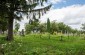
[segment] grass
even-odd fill
[[[60,36],[54,35],[50,35],[51,38],[49,39],[48,35],[45,34],[44,36],[43,34],[41,38],[39,34],[35,35],[31,34],[29,35],[24,36],[26,37],[17,36],[13,37],[16,39],[13,41],[9,42],[4,40],[4,39],[3,35],[0,35],[0,55],[85,55],[85,40],[83,38],[85,37],[81,37],[75,36],[76,37],[71,36],[70,35],[69,40],[67,36],[63,36],[63,40],[61,42],[60,40]]]

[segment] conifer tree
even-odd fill
[[[6,20],[8,23],[8,34],[6,39],[9,41],[13,40],[14,39],[13,36],[13,25],[14,19],[21,20],[25,14],[26,16],[27,14],[27,18],[29,18],[33,17],[34,14],[35,16],[38,15],[40,19],[41,14],[46,13],[46,11],[48,11],[51,6],[52,5],[49,5],[45,7],[37,9],[34,8],[39,5],[43,6],[43,3],[48,1],[46,0],[0,0],[0,20],[2,16],[2,18],[4,18],[8,19]]]

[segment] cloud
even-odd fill
[[[66,3],[66,1],[64,0],[49,0],[49,2],[53,3],[51,4],[56,4],[62,2]]]
[[[49,1],[52,2],[54,4],[58,2],[61,2],[61,0],[53,0]]]
[[[45,7],[51,4],[55,4],[63,2],[64,3],[66,3],[66,0],[48,0],[48,2],[44,2],[43,5],[44,6],[39,5],[34,8],[37,9]],[[54,7],[53,5],[52,8]]]
[[[53,9],[48,12],[48,13],[43,16],[42,17],[40,21],[42,22],[46,22],[47,18],[50,18],[51,21],[56,20],[58,21],[56,22],[63,22],[68,25],[74,28],[75,28],[79,29],[81,25],[81,24],[85,22],[85,11],[84,13],[85,9],[85,5],[72,5],[70,6],[64,7],[60,9]]]

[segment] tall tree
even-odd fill
[[[48,17],[47,22],[47,32],[50,33],[50,19]]]
[[[7,20],[8,22],[8,33],[7,40],[11,41],[12,39],[13,41],[13,25],[14,19],[21,20],[21,18],[24,18],[21,16],[26,15],[28,16],[26,17],[30,17],[28,18],[33,17],[33,13],[36,17],[36,15],[39,15],[39,19],[41,15],[42,12],[42,14],[46,12],[48,10],[50,10],[48,9],[52,6],[50,5],[49,5],[43,8],[37,9],[34,8],[39,5],[43,5],[43,2],[47,2],[47,0],[0,0],[0,17],[4,17],[9,19]]]

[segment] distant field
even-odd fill
[[[34,35],[32,34],[28,35],[24,36],[26,37],[20,36],[15,36],[15,37],[14,41],[10,42],[5,41],[3,35],[0,35],[0,55],[85,55],[85,43],[84,36],[81,37],[77,36],[69,36],[69,39],[68,36],[64,36],[62,37],[62,41],[59,40],[61,40],[60,36],[54,35],[50,35],[50,39],[49,40],[49,35],[43,34],[40,38],[40,35],[38,34],[35,35],[34,33]]]

